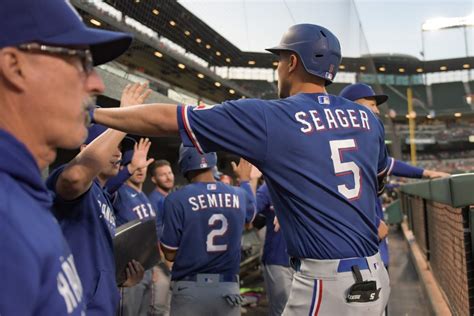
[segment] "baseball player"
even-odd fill
[[[345,87],[338,95],[349,100],[365,106],[379,117],[380,113],[378,106],[384,103],[388,100],[388,96],[381,94],[377,95],[371,86],[363,83],[357,83]],[[388,176],[392,175],[400,177],[413,178],[435,178],[449,176],[449,174],[447,173],[415,167],[389,156],[389,168],[387,174]],[[377,216],[377,220],[379,228],[380,248],[380,252],[385,265],[388,269],[389,263],[389,259],[388,246],[386,237],[388,233],[388,228],[382,220],[383,218],[383,212],[382,203],[378,197],[376,202]]]
[[[116,58],[125,51],[131,42],[131,36],[121,33],[87,28],[69,3],[61,0],[2,0],[0,11],[0,91],[0,202],[0,269],[1,273],[0,292],[0,316],[24,315],[83,315],[85,309],[82,285],[77,273],[75,260],[59,226],[50,211],[51,199],[41,177],[41,171],[54,161],[57,148],[76,149],[86,137],[85,110],[90,96],[104,91],[104,85],[92,67]]]
[[[147,154],[151,145],[151,141],[142,138],[135,146],[131,164],[132,166],[135,162],[147,161],[145,167],[136,169],[126,182],[118,189],[116,198],[113,203],[116,219],[116,225],[119,226],[136,219],[146,220],[147,219],[154,220],[156,215],[151,203],[142,191],[143,183],[145,182],[148,165],[152,163],[153,159],[147,159]],[[142,315],[147,315],[151,304],[151,289],[152,269],[145,271],[144,276],[140,283],[132,287],[121,287],[121,300],[118,315],[131,315],[135,316]],[[128,171],[133,168],[129,165],[125,167]]]
[[[179,158],[180,171],[189,180],[190,184],[170,194],[165,200],[164,227],[161,239],[161,246],[167,260],[174,262],[172,273],[172,286],[171,315],[187,316],[212,315],[240,315],[239,272],[241,238],[245,223],[250,223],[255,215],[255,199],[242,189],[226,185],[215,180],[211,168],[216,165],[217,158],[215,153],[199,154],[195,148],[180,147]]]
[[[115,280],[115,263],[112,239],[114,237],[116,224],[110,195],[103,188],[107,180],[118,174],[121,157],[119,146],[124,138],[124,133],[96,124],[89,128],[89,135],[81,149],[80,153],[70,162],[52,172],[47,181],[48,188],[55,194],[53,208],[56,217],[76,259],[78,273],[82,282],[87,315],[113,315],[117,310],[119,298],[118,289]],[[132,85],[125,89],[122,96],[122,103],[141,103],[150,92],[142,85]],[[143,268],[138,262],[132,261],[127,269],[128,278],[122,286],[133,286],[143,278]],[[146,158],[135,167],[142,168],[148,164]]]
[[[328,95],[324,87],[332,82],[341,60],[339,40],[328,30],[318,25],[301,24],[293,26],[284,34],[280,45],[269,50],[279,56],[278,75],[278,88],[280,100],[245,99],[225,102],[219,105],[197,107],[178,105],[153,104],[119,109],[97,109],[94,113],[95,121],[135,134],[158,135],[180,134],[185,146],[194,146],[202,152],[224,150],[243,157],[257,167],[264,175],[281,227],[295,273],[289,298],[283,315],[381,315],[388,300],[390,291],[388,275],[378,252],[378,236],[375,221],[375,197],[380,190],[379,182],[388,169],[388,159],[384,139],[383,125],[371,111],[362,106],[337,96]]]
[[[265,216],[265,223],[266,229],[264,246],[262,258],[264,279],[267,296],[269,304],[269,315],[274,316],[278,316],[282,314],[288,299],[293,278],[294,270],[289,266],[290,260],[287,250],[286,243],[280,230],[276,231],[274,223],[275,211],[270,196],[267,185],[264,184],[258,188],[256,195],[257,209],[257,213],[261,214]]]
[[[149,199],[156,210],[156,223],[159,241],[163,227],[164,201],[166,197],[174,188],[174,175],[169,161],[165,160],[158,160],[152,165],[151,172],[151,181],[155,184],[155,188],[149,195]],[[171,280],[171,275],[170,271],[172,266],[170,262],[166,261],[160,247],[160,254],[161,262],[153,268],[152,281],[152,296],[151,315],[155,316],[165,316],[169,315],[171,296],[170,286]]]

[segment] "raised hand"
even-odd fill
[[[148,87],[148,83],[142,83],[144,84],[136,83],[131,84],[127,84],[122,93],[121,100],[121,107],[125,107],[134,105],[143,104],[148,97],[152,91]]]
[[[130,173],[133,174],[136,170],[147,167],[155,160],[153,158],[147,159],[147,156],[151,145],[151,141],[147,138],[141,138],[138,143],[134,144],[134,152],[130,164],[127,166]]]
[[[249,163],[249,162],[242,158],[241,158],[238,165],[234,162],[231,162],[232,167],[233,171],[240,181],[249,181],[251,178],[251,174],[253,166],[253,165]]]

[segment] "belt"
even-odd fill
[[[212,274],[215,276],[219,275],[219,282],[234,282],[239,283],[239,276],[235,274]],[[206,277],[204,276],[207,274],[196,274],[194,275],[185,276],[183,277],[175,280],[171,280],[176,282],[181,281],[190,281],[194,282],[198,281],[198,276],[202,276],[204,281],[206,281]]]
[[[354,266],[358,266],[360,270],[365,270],[369,269],[368,262],[367,264],[367,259],[362,257],[363,258],[356,258],[340,259],[338,265],[337,271],[338,273],[343,272],[350,272],[353,265]],[[290,260],[290,264],[292,268],[296,271],[300,270],[301,261],[299,258],[291,257]]]

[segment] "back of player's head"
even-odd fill
[[[324,79],[327,86],[333,81],[341,61],[341,49],[339,41],[335,35],[325,28],[314,24],[298,24],[290,27],[282,38],[280,44],[266,50],[278,55],[282,51],[288,51],[296,53],[299,56],[306,71],[310,74]]]
[[[178,162],[181,173],[185,175],[190,171],[194,171],[208,169],[213,168],[217,163],[217,156],[215,152],[200,154],[195,147],[185,147],[181,144],[179,151],[179,158]]]
[[[355,101],[359,99],[368,98],[374,98],[377,105],[382,104],[388,100],[388,95],[376,94],[371,86],[364,83],[355,83],[357,84],[352,84],[345,87],[339,94],[339,96],[343,97],[351,101]]]

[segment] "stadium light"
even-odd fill
[[[198,78],[203,79],[205,76],[203,74],[199,73],[197,75]]]
[[[360,66],[360,70],[363,71],[367,70],[366,69],[366,67],[364,66]]]
[[[235,94],[235,90],[231,89],[229,89],[229,93],[231,94]]]
[[[420,73],[423,72],[423,68],[418,68],[417,67],[416,72]]]
[[[345,65],[341,65],[343,64],[339,65],[339,69],[344,70],[346,68]]]
[[[386,70],[387,69],[383,66],[379,67],[379,69],[380,72],[385,72]]]
[[[221,85],[221,83],[220,82],[216,82],[214,83],[216,87],[220,87]]]
[[[440,69],[442,71],[446,71],[447,70],[447,66],[441,66]]]
[[[202,41],[200,38],[196,38],[196,42],[199,43],[203,42]]]
[[[179,62],[178,67],[181,69],[185,69],[186,67],[184,64],[180,63]]]
[[[216,56],[221,56],[221,52],[220,51],[216,51],[215,55],[216,53]]]
[[[154,15],[159,15],[159,13],[160,13],[158,9],[153,9],[152,12]]]
[[[470,68],[470,64],[463,64],[463,68],[465,69],[469,69]]]
[[[90,19],[90,23],[99,27],[102,25],[100,21],[94,19]]]
[[[187,30],[184,32],[186,36],[190,36],[191,32],[190,34],[190,31]]]
[[[458,118],[462,116],[462,113],[458,112],[457,112],[453,114],[455,115],[454,116]]]
[[[247,64],[251,65],[255,65],[257,63],[253,60],[251,60],[247,62],[249,63]]]
[[[277,67],[278,66],[278,62],[276,61],[272,63],[273,65],[273,66]]]
[[[405,68],[400,68],[398,69],[400,73],[404,73],[405,72]]]
[[[456,28],[461,27],[474,26],[474,12],[472,14],[464,17],[460,17],[448,18],[442,17],[430,19],[426,21],[422,24],[422,31],[430,31],[443,29]]]
[[[154,54],[156,57],[161,58],[163,57],[163,54],[161,52],[157,51],[155,51]]]
[[[207,44],[205,45],[206,49],[210,49],[211,47],[211,45],[209,44]]]
[[[231,61],[231,59],[229,58],[227,58],[225,59],[227,63],[230,63]]]
[[[170,19],[169,24],[174,27],[175,25],[176,27],[176,22],[172,20],[171,21]]]

